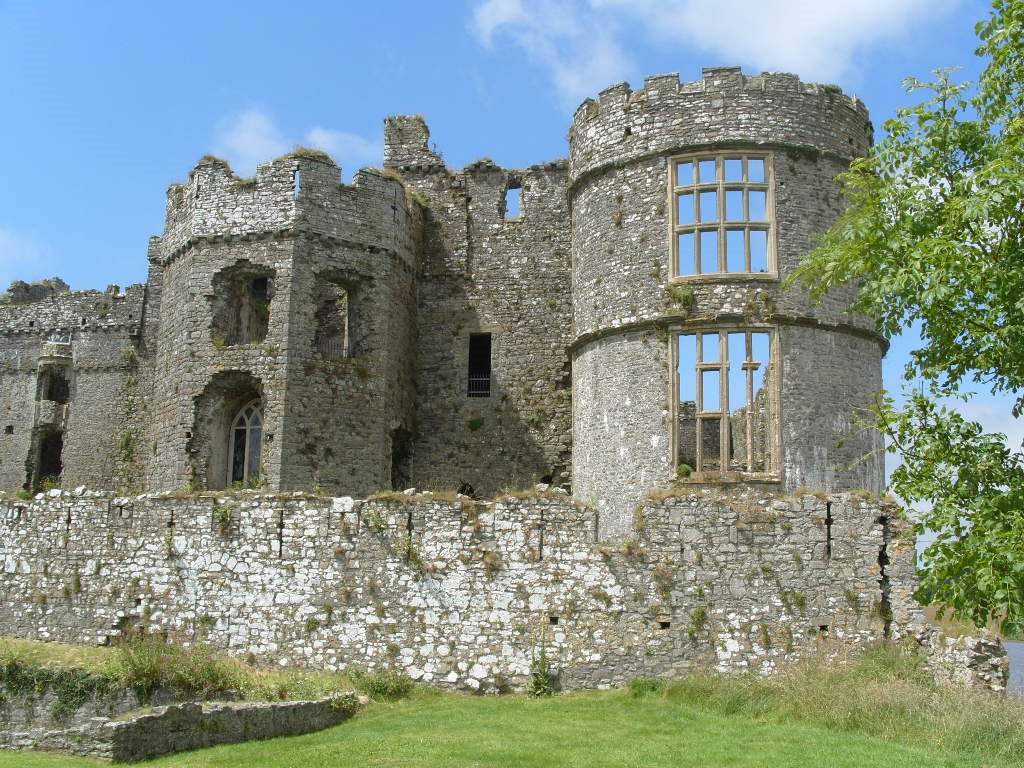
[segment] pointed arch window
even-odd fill
[[[263,422],[262,405],[260,400],[253,400],[241,409],[232,423],[228,453],[229,485],[240,484],[245,485],[258,480],[262,453],[262,440]]]

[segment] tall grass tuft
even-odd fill
[[[697,673],[665,686],[662,696],[703,710],[779,722],[800,721],[837,730],[859,732],[898,742],[938,748],[966,754],[977,753],[1001,758],[1004,765],[1024,765],[1024,701],[1015,697],[935,685],[920,656],[890,643],[871,649],[847,665],[836,665],[823,661],[804,662],[781,670],[772,677],[718,675],[711,673]]]

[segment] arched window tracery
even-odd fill
[[[228,454],[228,485],[242,484],[247,485],[259,479],[262,450],[263,417],[261,401],[257,399],[249,402],[240,410],[232,423],[229,439]]]

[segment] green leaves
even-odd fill
[[[1020,451],[1007,448],[1003,435],[986,435],[980,426],[937,404],[936,399],[954,395],[967,384],[1014,396],[1013,416],[1024,413],[1024,87],[1024,0],[995,0],[991,17],[976,27],[981,43],[977,53],[989,59],[976,88],[952,81],[953,70],[937,70],[933,81],[906,80],[907,91],[927,97],[884,124],[888,136],[840,177],[850,205],[795,275],[818,298],[837,285],[855,280],[858,287],[853,309],[877,318],[879,331],[890,338],[916,322],[923,344],[911,353],[906,378],[920,383],[923,389],[898,409],[890,399],[878,404],[877,420],[905,461],[890,480],[893,490],[909,503],[926,505],[919,528],[937,535],[922,557],[921,598],[948,606],[960,617],[982,624],[997,617],[1007,631],[1024,632],[1024,468]]]

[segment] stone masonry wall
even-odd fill
[[[899,636],[915,619],[912,540],[895,507],[851,496],[785,498],[712,492],[649,501],[637,511],[631,538],[615,543],[600,541],[596,512],[562,497],[445,502],[400,495],[394,501],[241,494],[121,498],[54,491],[30,503],[4,502],[0,510],[0,583],[8,598],[0,607],[0,625],[5,633],[31,639],[102,643],[134,628],[163,631],[184,642],[205,641],[232,654],[268,664],[287,663],[340,669],[398,667],[422,682],[480,690],[526,683],[532,654],[543,643],[565,687],[613,685],[638,676],[679,675],[692,668],[766,671],[823,647],[854,648],[887,635]]]
[[[144,286],[132,286],[125,290],[65,292],[25,303],[0,306],[0,490],[15,491],[30,483],[38,451],[38,436],[45,430],[63,433],[63,481],[66,487],[87,484],[93,487],[132,488],[132,465],[141,415],[136,407],[139,359],[138,342],[143,310]],[[69,384],[67,404],[46,400],[40,383],[48,367],[59,369]]]
[[[572,395],[567,347],[571,338],[571,305],[569,213],[565,192],[566,168],[564,161],[536,165],[524,170],[505,169],[484,158],[457,173],[446,168],[438,155],[427,149],[429,133],[421,117],[390,117],[386,123],[385,167],[398,173],[425,201],[423,265],[418,282],[418,314],[417,425],[411,471],[411,485],[430,488],[455,488],[465,482],[487,496],[503,488],[529,487],[548,476],[557,484],[569,481],[571,440],[570,412]],[[490,333],[492,341],[490,397],[468,397],[468,352],[471,333]],[[505,217],[507,189],[521,188],[520,216]]]
[[[225,744],[309,733],[335,725],[349,718],[358,707],[358,698],[353,693],[314,701],[185,703],[167,704],[140,712],[137,697],[129,690],[112,691],[93,697],[76,710],[59,717],[50,715],[55,699],[51,692],[43,693],[4,690],[0,686],[0,749],[30,749],[65,752],[120,763],[146,760],[157,756]],[[152,706],[162,702],[158,697],[148,702]]]

